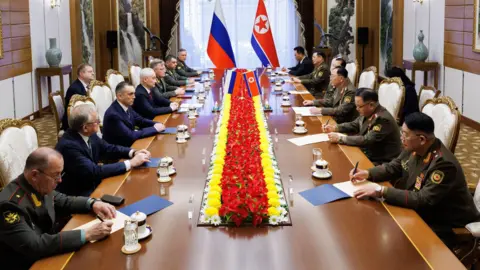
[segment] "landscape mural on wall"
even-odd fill
[[[82,49],[81,47],[82,53],[82,63],[86,63],[90,64],[95,71],[95,47],[94,32],[93,34],[94,28],[94,19],[93,0],[80,0],[81,21],[82,23],[81,28],[82,36],[81,34]]]
[[[393,61],[393,6],[393,0],[381,0],[380,11],[380,33],[379,37],[380,41],[380,45],[379,70],[379,74],[384,75],[387,70],[391,68]]]
[[[329,45],[332,50],[332,55],[342,55],[343,58],[349,62],[355,61],[356,57],[356,45],[355,41],[356,29],[355,4],[355,0],[327,0],[328,24],[328,33],[334,37],[329,38]]]

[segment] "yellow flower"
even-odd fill
[[[210,182],[216,180],[221,180],[222,176],[219,174],[213,174]]]
[[[211,179],[209,182],[209,183],[211,186],[214,185],[219,185],[220,184],[220,180],[218,179]]]
[[[214,164],[224,165],[225,163],[224,158],[222,157],[217,157],[214,162]]]
[[[210,185],[210,192],[212,191],[216,191],[220,193],[222,192],[222,190],[220,186],[218,185]]]
[[[276,207],[269,207],[268,210],[268,215],[271,216],[276,216],[280,215],[280,211],[278,211]]]
[[[265,181],[267,185],[270,184],[275,184],[274,178],[273,177],[269,177],[265,176]]]
[[[280,202],[279,199],[275,199],[273,198],[268,200],[268,204],[272,207],[276,207],[275,208],[279,206],[280,206]]]
[[[214,167],[217,165],[214,165],[213,172],[213,174],[222,174],[223,172],[223,167]]]
[[[221,196],[219,192],[217,191],[210,191],[207,196],[208,199],[217,199],[219,200]]]
[[[268,191],[277,191],[277,189],[275,185],[276,184],[267,184],[267,186],[266,186]]]
[[[218,209],[213,207],[209,207],[205,210],[205,214],[210,217],[211,216],[218,215]]]
[[[220,200],[216,198],[211,198],[207,200],[207,205],[211,207],[220,208],[221,204]]]
[[[279,197],[278,192],[276,191],[268,191],[267,196],[269,199],[273,199],[271,198],[278,199]]]

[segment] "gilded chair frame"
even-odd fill
[[[89,96],[85,96],[76,94],[75,95],[74,94],[70,100],[67,110],[67,117],[68,119],[70,115],[70,111],[73,105],[74,104],[79,101],[86,102],[90,101],[91,102],[95,105],[96,104],[94,100]]]
[[[60,91],[56,91],[49,94],[49,101],[52,112],[54,116],[57,130],[57,135],[59,134],[61,126],[61,120],[58,114],[57,108],[55,105],[55,103],[53,97],[55,96],[59,96],[63,98],[61,99],[63,107],[65,102]],[[64,113],[66,113],[65,111]]]
[[[423,108],[428,104],[434,104],[432,105],[440,104],[444,104],[448,106],[450,110],[455,116],[457,120],[454,128],[454,132],[450,146],[447,145],[447,146],[453,154],[454,153],[457,143],[459,135],[460,127],[461,115],[453,99],[447,96],[436,97],[438,98],[429,99],[427,100],[421,110],[423,113]]]
[[[420,88],[418,96],[419,100],[421,96],[421,95],[424,90],[429,91],[433,91],[434,93],[434,98],[440,97],[439,96],[441,92],[441,91],[432,86],[430,86],[422,85]],[[420,103],[420,100],[419,101]],[[423,106],[422,107],[423,109]]]
[[[89,85],[89,88],[87,92],[87,95],[90,96],[91,92],[92,91],[94,87],[98,86],[102,87],[106,86],[107,87],[111,90],[109,85],[107,83],[100,81],[96,80],[92,80]]]
[[[108,83],[108,80],[109,76],[113,74],[118,75],[124,76],[123,75],[123,74],[118,71],[113,69],[108,69],[110,70],[107,70],[105,78],[105,83],[109,84]],[[129,68],[129,77],[130,75],[130,66]],[[115,90],[114,88],[113,90]]]
[[[375,66],[371,66],[366,68],[359,74],[358,79],[357,88],[359,85],[359,79],[362,73],[365,72],[373,72],[374,74],[375,81],[374,82],[373,88],[372,90],[376,91],[376,89],[378,85],[378,72],[376,67]]]
[[[32,127],[35,131],[37,139],[37,144],[39,144],[39,136],[38,131],[31,121],[27,120],[21,120],[6,118],[8,119],[4,119],[0,120],[0,135],[8,128],[14,127],[20,129],[24,127],[24,126],[28,126]],[[6,179],[0,174],[0,189],[2,188],[10,182],[10,180]]]
[[[356,73],[354,79],[355,80],[354,85],[356,87],[358,86],[358,82],[360,74],[360,70],[358,61],[356,59],[355,61]]]
[[[385,84],[389,84],[394,83],[398,84],[400,89],[402,90],[402,96],[400,100],[399,109],[399,110],[396,116],[394,116],[396,119],[397,123],[399,122],[401,117],[403,113],[402,109],[403,109],[404,104],[405,100],[405,88],[401,79],[402,78],[397,77],[393,77],[391,78],[387,78],[382,81],[379,86],[377,92],[379,92],[381,85]]]
[[[129,64],[128,66],[129,82],[129,83],[133,85],[131,70],[131,67],[134,66],[142,68],[141,67],[141,66],[137,64]]]

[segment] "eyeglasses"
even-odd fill
[[[47,174],[41,170],[39,169],[37,169],[39,172],[52,179],[58,182],[58,181],[64,177],[65,173],[63,172],[59,175],[54,177],[49,175],[50,174]]]
[[[95,124],[100,124],[100,119],[96,119],[96,120],[92,122],[88,122],[84,125]]]
[[[356,108],[359,109],[360,109],[367,105],[371,104],[371,102],[367,102],[369,103],[366,103],[362,105],[358,106],[360,105],[356,105]]]

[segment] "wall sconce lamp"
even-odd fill
[[[423,4],[424,0],[413,0],[414,3],[417,3],[415,2],[422,4]]]
[[[61,0],[50,0],[50,4],[51,8],[60,7]]]

